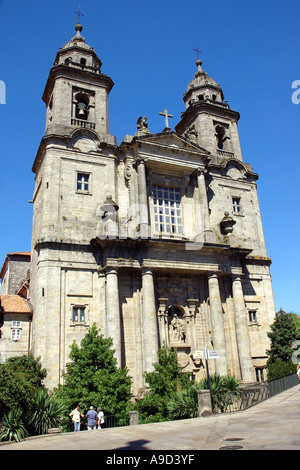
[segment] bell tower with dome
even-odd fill
[[[97,133],[108,134],[109,130],[108,99],[109,93],[113,86],[111,78],[101,72],[102,63],[92,47],[88,46],[81,34],[82,26],[78,23],[75,28],[77,34],[58,51],[45,88],[43,99],[47,107],[46,126],[46,134],[60,133],[67,133],[78,127],[95,130]]]
[[[176,130],[179,134],[188,135],[192,131],[196,132],[198,143],[213,154],[225,156],[233,156],[242,161],[242,157],[237,127],[237,123],[240,117],[239,113],[230,109],[228,102],[224,100],[224,96],[221,86],[202,69],[202,61],[198,59],[196,63],[198,69],[195,74],[194,78],[189,84],[183,98],[186,108],[182,115],[181,121],[176,125]]]

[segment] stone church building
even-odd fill
[[[218,358],[209,361],[211,372],[234,375],[246,383],[258,380],[266,359],[266,350],[269,346],[267,332],[274,319],[275,311],[269,267],[271,262],[266,251],[256,185],[258,177],[249,164],[243,161],[237,127],[239,113],[230,109],[219,84],[204,71],[200,60],[184,95],[185,109],[174,131],[168,126],[168,114],[165,110],[166,124],[163,133],[150,133],[146,116],[138,117],[136,135],[126,135],[119,146],[114,135],[109,134],[109,94],[114,84],[111,78],[101,72],[101,60],[81,35],[82,26],[78,23],[75,36],[58,51],[47,81],[43,97],[47,109],[45,134],[41,141],[33,166],[35,177],[31,263],[30,300],[33,307],[32,350],[48,371],[47,384],[50,389],[61,382],[73,339],[79,343],[94,322],[104,335],[112,338],[118,365],[128,367],[133,383],[133,395],[137,396],[145,385],[143,375],[157,360],[157,350],[164,344],[176,348],[182,370],[191,372],[196,381],[205,376],[205,362],[201,354],[204,348],[218,352]]]

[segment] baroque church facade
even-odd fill
[[[217,351],[218,357],[209,362],[211,372],[234,375],[244,382],[252,382],[256,380],[266,361],[266,350],[269,346],[267,332],[276,315],[269,267],[271,263],[266,251],[256,186],[257,176],[249,164],[243,161],[237,127],[239,113],[230,109],[221,88],[202,68],[202,62],[198,59],[196,72],[184,95],[185,110],[173,132],[168,126],[166,110],[166,127],[162,133],[150,133],[146,117],[138,118],[136,135],[126,135],[120,145],[109,131],[108,98],[113,85],[111,78],[101,72],[102,63],[92,47],[88,46],[81,34],[82,26],[78,23],[75,36],[58,51],[42,97],[47,109],[45,134],[40,144],[33,166],[35,178],[30,286],[30,300],[33,307],[32,350],[47,370],[47,384],[50,389],[61,382],[72,342],[79,342],[94,322],[104,335],[112,338],[115,355],[120,366],[127,366],[133,382],[132,393],[138,397],[145,385],[143,376],[157,360],[157,350],[165,344],[176,349],[182,370],[191,372],[197,381],[206,375],[202,351],[206,349]]]

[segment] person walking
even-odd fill
[[[101,428],[104,423],[104,414],[100,406],[99,408],[98,406],[97,410],[98,422],[97,420],[98,425],[97,429],[101,429]]]
[[[96,411],[93,408],[93,406],[90,406],[90,409],[86,415],[87,420],[87,424],[88,430],[91,430],[96,429],[96,425],[98,416]]]
[[[80,430],[80,417],[84,418],[84,416],[81,412],[80,410],[80,406],[79,403],[76,407],[69,415],[72,420],[72,421],[74,424],[74,432],[79,432]]]

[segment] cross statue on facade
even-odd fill
[[[197,54],[197,58],[199,61],[199,55],[201,54],[201,50],[200,52],[197,46],[195,49],[193,49]]]
[[[74,12],[74,13],[78,15],[78,24],[80,24],[80,16],[84,16],[85,15],[81,13],[80,10],[80,4],[78,7],[78,11]]]
[[[170,129],[169,127],[168,120],[169,116],[171,118],[173,118],[173,115],[169,114],[168,113],[166,109],[165,110],[164,112],[159,112],[159,115],[165,116],[165,130],[169,130]]]

